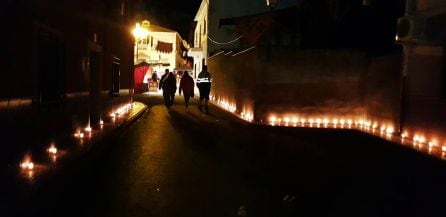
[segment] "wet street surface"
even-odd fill
[[[408,148],[366,135],[357,131],[343,130],[287,128],[250,125],[212,106],[209,115],[200,114],[193,100],[189,111],[185,111],[182,98],[177,96],[175,105],[169,110],[164,107],[160,96],[139,96],[137,100],[145,103],[151,107],[140,119],[130,126],[104,140],[84,156],[60,167],[57,171],[30,182],[26,180],[2,181],[1,211],[0,216],[151,216],[170,217],[174,216],[193,217],[265,216],[277,217],[286,216],[444,216],[446,185],[446,163]]]

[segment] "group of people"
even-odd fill
[[[203,70],[199,73],[196,84],[199,90],[200,97],[199,98],[199,103],[198,107],[200,111],[209,112],[209,97],[211,86],[212,79],[211,74],[207,71],[207,66],[203,66]],[[159,89],[163,89],[163,95],[165,104],[168,109],[174,104],[175,93],[177,89],[176,77],[172,72],[166,69],[164,74],[161,78],[159,84]],[[186,110],[188,110],[190,97],[194,97],[194,82],[193,78],[186,71],[181,78],[179,88],[179,95],[183,94],[185,103]]]

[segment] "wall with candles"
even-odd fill
[[[259,76],[264,66],[259,58],[258,51],[257,49],[253,49],[248,52],[235,56],[222,54],[208,60],[208,70],[213,74],[213,83],[211,92],[216,102],[229,110],[241,115],[242,113],[250,116],[253,115],[253,111],[255,100],[255,96],[256,80]]]
[[[446,57],[445,53],[446,41],[446,31],[444,27],[446,24],[446,2],[442,0],[413,0],[407,1],[408,5],[405,18],[410,19],[414,17],[423,22],[413,23],[418,29],[418,33],[407,39],[398,41],[404,48],[403,72],[405,89],[403,94],[402,127],[404,133],[412,135],[417,135],[428,140],[434,140],[441,145],[446,144],[446,117],[445,113],[446,103]]]
[[[236,56],[220,54],[212,58],[208,61],[210,71],[214,76],[213,93],[217,100],[224,99],[227,103],[236,105],[239,113],[243,113],[243,107],[251,108],[257,122],[265,121],[271,113],[292,113],[354,115],[361,115],[365,114],[364,97],[365,88],[363,85],[367,66],[365,55],[361,53],[352,51],[324,51],[320,50],[302,51],[295,51],[288,49],[275,48],[269,61],[265,62],[265,51],[260,48],[256,48]]]
[[[354,120],[363,119],[370,122],[370,126],[390,128],[394,131],[398,130],[399,126],[401,99],[401,53],[397,52],[382,57],[367,57],[362,53],[348,50],[340,51],[331,51],[313,50],[295,51],[288,49],[274,48],[270,60],[265,62],[265,51],[260,48],[256,48],[236,56],[221,54],[209,59],[209,68],[214,77],[212,93],[215,103],[247,120],[251,119],[260,123],[268,123],[271,116],[287,116],[290,120],[297,115],[302,118],[314,121],[333,118],[346,123],[348,119]]]
[[[364,112],[362,90],[362,79],[366,70],[366,62],[365,55],[360,52],[345,50],[336,51],[318,50],[303,50],[297,51],[289,49],[274,48],[271,58],[263,69],[262,75],[258,84],[256,99],[256,109],[257,119],[262,120],[270,113],[284,113],[293,111],[303,114],[327,114],[327,113],[344,115],[345,114],[360,114]]]
[[[219,53],[209,59],[209,69],[214,75],[213,99],[216,104],[238,115],[244,119],[268,124],[285,126],[320,127],[324,126],[338,128],[350,125],[369,133],[383,135],[387,138],[397,137],[405,145],[408,140],[414,147],[446,155],[446,117],[444,113],[446,94],[446,62],[445,53],[446,31],[444,27],[446,23],[446,4],[440,0],[414,0],[416,8],[413,15],[425,19],[420,29],[422,38],[410,41],[403,41],[397,46],[391,38],[396,30],[397,17],[403,16],[399,3],[388,11],[393,15],[385,18],[390,22],[380,22],[384,19],[368,20],[377,27],[389,29],[381,42],[370,31],[367,40],[362,38],[360,51],[327,48],[319,50],[310,48],[304,49],[272,47],[270,60],[265,58],[265,51],[258,47],[236,56]],[[368,7],[360,10],[372,11],[379,7]],[[386,8],[384,1],[378,6]],[[392,22],[396,23],[394,27],[387,26]],[[245,108],[252,109],[247,112]]]

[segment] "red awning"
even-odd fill
[[[162,52],[167,53],[171,53],[173,51],[173,47],[172,43],[168,43],[160,41],[158,41],[156,48],[156,50]]]

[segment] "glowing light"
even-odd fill
[[[102,120],[100,120],[99,124],[102,125],[104,124],[104,121]]]
[[[91,132],[92,130],[93,129],[89,126],[84,129],[86,132]]]
[[[388,134],[392,134],[394,131],[393,127],[388,127],[386,130],[387,135]]]
[[[296,117],[295,116],[292,120],[292,121],[295,125],[298,121],[298,118]]]
[[[141,27],[140,23],[136,23],[136,27],[133,29],[132,33],[136,39],[143,39],[147,37],[149,33],[149,31],[145,28]]]
[[[348,119],[347,122],[349,127],[351,127],[352,123],[353,125],[353,120],[352,119]]]
[[[76,130],[78,131],[73,135],[77,138],[83,138],[84,136],[84,135],[80,130]]]
[[[333,119],[332,123],[336,126],[338,124],[338,120],[337,119]]]
[[[31,157],[27,155],[27,157],[26,155],[23,161],[20,165],[20,167],[24,170],[33,170],[34,168],[34,164],[31,160]]]
[[[320,125],[322,121],[319,117],[316,121],[317,125]]]
[[[446,145],[443,145],[442,148],[442,152],[446,152]]]
[[[328,118],[324,118],[323,121],[325,127],[327,127],[327,126],[329,122]]]
[[[401,135],[401,136],[403,139],[408,137],[408,133],[407,132],[403,132]]]
[[[275,116],[271,116],[270,119],[271,126],[272,124],[274,127],[276,120],[277,122],[277,118]]]
[[[431,141],[428,143],[429,147],[432,147],[430,148],[435,147],[437,146],[437,142],[438,141],[434,140],[432,141]]]
[[[53,155],[57,154],[57,150],[58,151],[54,144],[52,144],[47,150],[47,152]]]
[[[285,117],[284,120],[284,121],[287,125],[290,121],[290,118],[289,117]]]
[[[309,119],[310,126],[311,125],[315,122],[314,121],[313,119]]]
[[[301,124],[304,125],[306,121],[306,119],[305,118],[301,118]]]
[[[426,141],[425,137],[421,136],[420,138],[419,136],[419,141],[420,143],[424,143]]]

